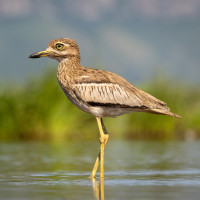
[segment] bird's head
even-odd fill
[[[55,59],[60,62],[61,61],[65,59],[67,59],[69,60],[73,58],[78,58],[76,59],[80,60],[80,57],[79,48],[75,41],[71,39],[67,38],[58,38],[60,39],[55,39],[51,41],[46,49],[46,50],[35,53],[30,55],[29,58],[33,58],[48,57],[54,59]]]

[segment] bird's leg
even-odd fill
[[[95,176],[98,168],[98,166],[101,158],[101,166],[100,173],[100,177],[104,177],[104,150],[109,138],[109,136],[107,130],[105,128],[102,118],[100,118],[96,117],[100,133],[100,151],[98,155],[94,166],[90,177],[92,180]]]
[[[103,123],[103,122],[102,118],[97,118],[97,123],[98,121],[99,130],[101,127],[100,136],[100,161],[101,159],[100,167],[100,177],[101,179],[104,178],[104,150],[109,137],[108,133],[107,132]]]
[[[92,181],[94,177],[95,178],[98,167],[100,159],[100,152],[99,152],[94,165],[92,172],[90,176],[90,177]]]

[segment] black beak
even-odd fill
[[[48,51],[44,50],[46,51],[41,51],[30,55],[29,58],[38,58],[48,56]]]

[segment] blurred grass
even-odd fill
[[[50,71],[43,77],[38,80],[31,80],[23,86],[8,85],[0,90],[0,140],[12,141],[13,140],[43,140],[58,141],[76,139],[80,140],[85,139],[90,140],[99,138],[97,125],[94,117],[79,110],[67,99],[58,84],[56,77],[56,71]],[[185,86],[175,81],[162,77],[138,87],[167,103],[172,111],[182,116],[182,119],[175,119],[171,117],[159,115],[155,115],[144,113],[133,113],[121,116],[115,119],[111,118],[105,118],[105,124],[112,138],[122,139],[173,140],[180,140],[184,139],[189,140],[198,139],[200,136],[200,92],[199,88]]]

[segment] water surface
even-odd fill
[[[178,200],[199,199],[200,195],[200,142],[145,142],[109,141],[105,151],[105,199],[110,200],[122,199],[127,200],[131,199],[152,200],[158,199],[167,200]],[[58,199],[62,200],[89,199],[95,199],[93,188],[93,184],[89,178],[95,159],[98,153],[99,146],[98,142],[78,142],[73,141],[60,144],[38,143],[0,143],[0,199],[7,200],[13,199],[17,200],[34,199],[41,200],[46,199],[51,200]]]

